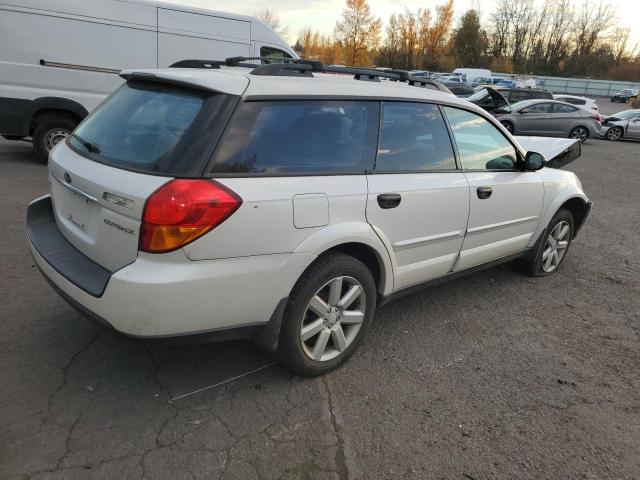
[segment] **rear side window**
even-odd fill
[[[557,113],[572,113],[578,111],[578,108],[567,105],[559,104],[555,104],[554,107],[554,112]]]
[[[464,110],[450,107],[444,107],[445,113],[451,127],[458,150],[461,165],[464,170],[491,170],[514,169],[516,161],[516,150],[503,134],[490,122],[478,115]]]
[[[512,103],[515,102],[532,98],[531,92],[529,92],[525,90],[512,90],[510,93],[510,98],[509,98]]]
[[[266,101],[262,102],[245,102],[239,106],[217,150],[210,173],[229,174],[301,175],[307,174],[362,173],[372,170],[375,153],[379,107],[377,102],[327,101]]]
[[[100,107],[82,122],[69,140],[69,144],[78,152],[94,160],[117,167],[150,173],[195,176],[203,170],[211,150],[209,144],[216,133],[216,127],[222,130],[227,113],[229,96],[215,94],[197,90],[146,82],[128,82],[102,103]]]
[[[376,172],[422,171],[452,169],[456,168],[454,152],[445,122],[437,106],[429,104],[397,102],[384,102],[382,112],[382,121],[376,163]]]
[[[573,98],[564,98],[566,99],[561,100],[574,105],[584,105],[586,104],[586,100]]]

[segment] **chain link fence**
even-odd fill
[[[569,94],[590,97],[609,97],[614,93],[626,89],[640,90],[640,83],[616,81],[586,79],[543,76],[526,76],[535,79],[537,88],[548,90],[556,94]]]

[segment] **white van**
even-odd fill
[[[465,76],[465,80],[468,84],[473,82],[479,78],[490,78],[492,75],[491,70],[486,69],[466,68],[457,68],[451,73],[454,75],[461,75]]]
[[[44,160],[54,145],[69,134],[82,119],[123,82],[118,73],[122,70],[132,68],[162,68],[184,59],[219,60],[234,56],[297,57],[295,53],[279,35],[257,18],[180,6],[154,0],[0,0],[0,134],[7,139],[32,138],[35,149]]]

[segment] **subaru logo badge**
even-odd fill
[[[65,172],[64,175],[64,180],[68,183],[72,183],[72,180],[70,174],[67,172]]]

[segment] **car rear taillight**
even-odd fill
[[[599,114],[596,115],[591,117],[599,122],[603,122],[605,118],[603,115]]]
[[[177,179],[169,182],[161,187],[151,195],[147,201],[144,209],[140,234],[139,247],[141,251],[152,253],[162,253],[178,249],[200,237],[220,224],[235,212],[242,203],[241,198],[225,187],[213,181],[205,180],[197,180]]]

